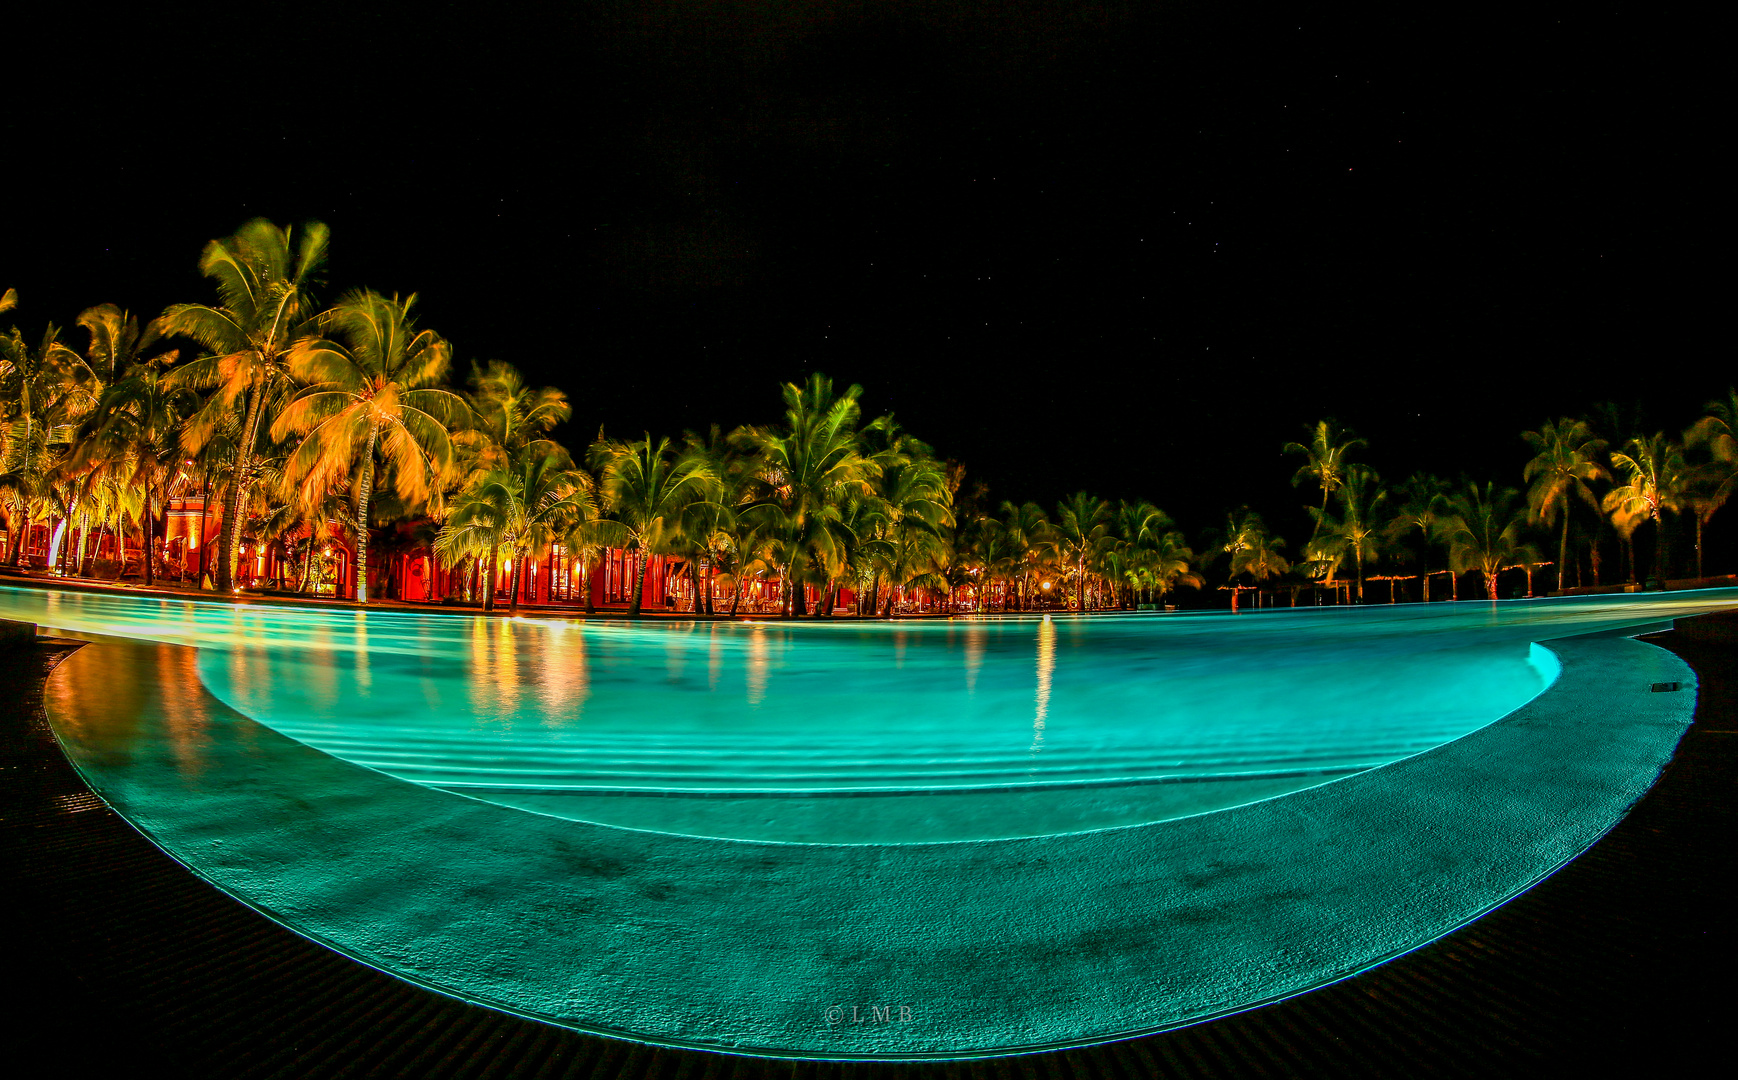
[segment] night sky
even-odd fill
[[[144,8],[119,16],[39,12],[9,24],[1,285],[20,289],[14,320],[30,334],[106,300],[152,316],[169,302],[213,298],[195,266],[201,246],[255,216],[332,226],[327,296],[356,285],[420,294],[423,323],[452,338],[461,364],[498,357],[568,392],[576,408],[568,444],[583,447],[601,424],[618,436],[777,419],[777,384],[815,370],[864,387],[868,413],[889,412],[1000,498],[1053,500],[1072,489],[1158,501],[1193,534],[1245,501],[1291,532],[1307,529],[1280,445],[1330,415],[1371,440],[1364,457],[1392,481],[1419,467],[1520,483],[1521,429],[1610,400],[1642,407],[1649,429],[1679,430],[1733,380],[1716,204],[1714,156],[1726,129],[1713,33],[1641,5],[1583,4],[1488,13],[1425,4],[1283,15],[1226,3],[879,3],[469,4]]]

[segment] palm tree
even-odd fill
[[[72,374],[83,360],[59,340],[59,329],[50,324],[37,345],[30,347],[15,327],[0,336],[0,495],[13,535],[7,562],[18,566],[32,526],[52,493],[55,469],[70,449],[76,436],[73,423],[86,410],[82,392]]]
[[[474,472],[511,467],[514,459],[535,442],[549,443],[533,452],[540,454],[555,453],[559,447],[546,437],[555,426],[571,418],[572,409],[563,392],[553,387],[531,388],[515,368],[497,359],[481,369],[473,365],[468,400],[474,422],[467,430],[455,433],[455,443],[469,451]]]
[[[435,557],[443,567],[450,569],[470,558],[483,568],[483,610],[493,611],[500,547],[511,539],[511,530],[515,515],[510,477],[493,470],[476,477],[457,494],[433,545]]]
[[[590,489],[590,476],[575,468],[565,452],[553,453],[524,453],[512,469],[490,470],[458,496],[459,506],[446,524],[457,531],[470,530],[489,540],[491,585],[485,607],[492,608],[495,557],[503,544],[510,550],[509,611],[516,611],[521,597],[524,566],[543,558],[577,523],[593,518],[595,506]],[[472,537],[454,544],[463,549]]]
[[[1727,399],[1707,402],[1705,415],[1685,432],[1686,447],[1706,447],[1712,460],[1698,470],[1688,502],[1695,515],[1697,578],[1703,577],[1703,532],[1710,518],[1727,502],[1738,483],[1738,389],[1729,389]]]
[[[1613,452],[1611,456],[1614,467],[1627,481],[1606,493],[1602,506],[1623,533],[1626,524],[1630,533],[1642,519],[1655,523],[1655,553],[1653,577],[1664,578],[1665,539],[1663,528],[1663,513],[1681,511],[1692,477],[1691,470],[1680,446],[1667,440],[1662,431],[1651,436],[1630,438],[1623,452]]]
[[[780,571],[794,616],[807,614],[802,585],[815,565],[830,579],[847,563],[848,546],[854,539],[844,525],[839,508],[849,494],[873,494],[872,483],[881,468],[863,454],[858,438],[860,387],[854,385],[835,398],[830,379],[816,373],[804,387],[786,383],[781,390],[787,410],[783,427],[743,427],[732,434],[732,442],[755,456],[759,493],[745,514],[766,525],[782,542],[785,562]]]
[[[1420,534],[1420,564],[1421,598],[1423,602],[1429,602],[1430,571],[1428,567],[1430,544],[1436,530],[1436,524],[1443,511],[1446,486],[1438,477],[1424,473],[1415,473],[1398,488],[1399,502],[1386,530],[1389,538],[1396,541],[1414,531]]]
[[[888,415],[869,423],[862,434],[862,445],[873,467],[870,514],[862,541],[875,545],[867,550],[873,571],[869,585],[869,611],[875,611],[884,577],[899,578],[906,567],[906,557],[917,557],[926,542],[913,540],[916,533],[938,538],[956,522],[945,465],[935,459],[929,446],[906,433]],[[889,590],[887,610],[891,614],[892,590],[904,584],[896,580]]]
[[[319,328],[339,339],[308,338],[298,341],[287,354],[289,370],[305,386],[279,414],[270,431],[277,442],[292,432],[305,436],[291,459],[286,474],[308,497],[348,478],[354,461],[361,470],[355,481],[356,529],[356,602],[367,603],[368,507],[376,476],[376,453],[401,499],[412,505],[427,499],[432,487],[450,470],[453,453],[448,426],[464,415],[464,401],[439,385],[451,360],[450,345],[431,331],[417,330],[411,317],[415,294],[401,302],[364,289],[346,295],[334,308],[318,317]]]
[[[1186,584],[1199,589],[1205,584],[1202,576],[1193,569],[1197,558],[1180,531],[1170,530],[1161,535],[1148,554],[1143,567],[1143,573],[1156,591],[1155,603],[1163,603],[1163,598],[1178,586]],[[1282,574],[1289,568],[1283,565],[1283,560],[1273,556],[1267,560],[1268,572]],[[1269,546],[1276,552],[1282,541]]]
[[[1045,512],[1038,504],[1031,502],[1020,504],[1005,500],[1000,509],[1005,530],[1023,555],[1020,578],[1021,610],[1029,609],[1031,597],[1030,587],[1039,577],[1047,554],[1054,551],[1054,530]]]
[[[126,377],[107,389],[97,410],[96,434],[85,450],[93,458],[125,462],[125,482],[142,490],[144,497],[140,515],[143,537],[143,569],[145,585],[153,585],[156,546],[153,529],[158,507],[166,495],[164,481],[180,472],[179,426],[198,404],[196,394],[170,380],[166,370],[173,354],[133,364]]]
[[[1382,529],[1378,526],[1377,509],[1386,499],[1387,492],[1381,489],[1378,475],[1366,466],[1350,465],[1345,470],[1338,490],[1343,514],[1338,520],[1315,508],[1309,508],[1317,524],[1312,534],[1325,552],[1337,558],[1349,552],[1354,558],[1357,603],[1361,603],[1365,560],[1377,558],[1382,552]]]
[[[183,443],[188,452],[197,454],[239,400],[244,402],[244,417],[235,447],[236,459],[223,514],[216,582],[221,591],[232,589],[238,565],[243,503],[255,479],[259,433],[268,401],[279,397],[287,378],[287,357],[294,342],[309,331],[318,306],[310,291],[326,258],[329,235],[326,226],[315,221],[298,234],[262,219],[247,222],[233,237],[208,243],[199,261],[200,272],[215,281],[219,305],[179,304],[170,306],[156,323],[161,336],[187,336],[209,352],[177,371],[181,384],[200,389],[217,388],[197,418],[184,429]]]
[[[1303,454],[1307,459],[1293,476],[1292,482],[1294,487],[1306,480],[1312,480],[1322,491],[1321,512],[1325,514],[1330,494],[1339,489],[1346,480],[1348,463],[1347,456],[1353,449],[1367,445],[1364,439],[1353,436],[1350,431],[1335,432],[1335,422],[1331,419],[1322,419],[1310,430],[1311,438],[1308,444],[1289,442],[1282,448],[1282,452]]]
[[[1574,495],[1597,510],[1598,504],[1588,484],[1609,477],[1596,458],[1607,444],[1595,436],[1586,421],[1561,418],[1554,423],[1547,422],[1537,431],[1526,431],[1521,434],[1536,454],[1525,467],[1523,477],[1532,482],[1527,494],[1530,522],[1552,525],[1561,514],[1562,530],[1558,563],[1559,590],[1566,587],[1570,497]]]
[[[1515,509],[1517,491],[1509,488],[1497,489],[1488,481],[1482,488],[1475,483],[1469,483],[1465,492],[1449,500],[1447,513],[1438,523],[1439,533],[1448,544],[1450,568],[1458,573],[1474,570],[1482,572],[1489,599],[1497,600],[1497,575],[1502,571],[1538,558],[1536,551],[1521,538],[1524,519]]]
[[[633,443],[602,439],[592,447],[593,467],[601,473],[600,486],[604,504],[612,519],[593,521],[587,533],[598,542],[637,552],[636,576],[628,616],[639,617],[648,556],[669,553],[681,540],[684,529],[705,516],[705,503],[717,500],[718,479],[707,461],[691,453],[673,456],[668,439],[652,440],[649,435]]]
[[[1286,546],[1283,538],[1270,536],[1261,516],[1245,506],[1228,515],[1225,533],[1217,545],[1220,553],[1229,555],[1228,577],[1231,584],[1233,614],[1238,610],[1238,599],[1241,588],[1236,582],[1238,575],[1247,573],[1258,588],[1264,580],[1283,575],[1291,566],[1280,553]]]
[[[1075,611],[1085,612],[1085,586],[1089,565],[1109,539],[1112,507],[1105,501],[1080,491],[1058,503],[1056,517],[1053,524],[1059,552],[1064,562],[1072,564],[1075,584]]]

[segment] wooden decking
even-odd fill
[[[46,727],[41,704],[42,679],[74,645],[45,641],[0,653],[0,915],[5,916],[7,970],[15,1004],[0,1015],[10,1061],[44,1063],[61,1075],[524,1077],[654,1077],[689,1080],[759,1077],[1137,1078],[1152,1076],[1488,1076],[1567,1068],[1607,1075],[1636,1062],[1671,1076],[1709,1053],[1728,1024],[1735,953],[1731,894],[1738,738],[1738,617],[1721,615],[1653,639],[1689,661],[1701,678],[1697,718],[1660,782],[1604,840],[1551,878],[1468,927],[1380,968],[1288,1001],[1179,1031],[1089,1049],[949,1064],[857,1064],[775,1061],[652,1048],[557,1029],[442,997],[352,961],[279,926],[215,890],[145,840],[81,783]]]

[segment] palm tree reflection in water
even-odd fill
[[[1033,740],[1029,751],[1034,759],[1041,750],[1049,705],[1053,672],[1055,664],[1056,630],[1055,624],[1049,616],[1045,616],[1038,629],[1037,677],[1036,710],[1033,727]],[[1037,772],[1035,759],[1033,765],[1033,776]]]

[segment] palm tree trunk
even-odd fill
[[[244,421],[242,438],[237,448],[235,465],[230,492],[225,504],[223,528],[220,544],[217,588],[223,592],[231,592],[239,565],[239,541],[242,527],[241,510],[246,490],[252,481],[253,461],[253,447],[257,443],[258,429],[263,413],[263,375],[256,375],[250,387],[248,412]]]
[[[525,558],[525,550],[520,547],[515,547],[511,554],[511,561],[508,614],[513,614],[517,612],[520,600],[520,588]]]
[[[149,485],[147,484],[144,500],[142,528],[143,528],[143,562],[144,584],[150,588],[154,583],[153,567],[152,563],[153,517],[151,506],[152,501]]]
[[[583,578],[582,585],[584,597],[584,610],[587,615],[595,614],[595,602],[592,590],[592,571],[589,564],[589,559],[582,559],[582,572]]]
[[[303,560],[297,588],[297,594],[305,594],[311,575],[311,570],[315,556],[315,539],[313,527],[309,526],[306,544],[306,550]]]
[[[739,570],[733,580],[733,587],[732,600],[728,617],[732,619],[736,617],[742,589],[742,575]]]
[[[1489,570],[1485,570],[1483,573],[1487,590],[1487,596],[1492,601],[1497,601],[1497,574]]]
[[[203,590],[208,548],[207,537],[207,526],[211,486],[210,475],[207,473],[202,500],[202,505],[199,530],[199,585]],[[311,548],[311,533],[310,535],[310,550]]]
[[[1560,592],[1567,588],[1567,552],[1569,529],[1569,505],[1566,493],[1562,505],[1562,511],[1564,520],[1557,571]]]
[[[1696,576],[1699,580],[1704,577],[1703,566],[1703,531],[1704,517],[1698,512],[1696,518]]]
[[[497,575],[499,545],[498,541],[491,544],[485,580],[481,581],[481,587],[484,594],[484,601],[483,610],[487,612],[494,610],[495,592],[495,582]]]
[[[1652,576],[1655,580],[1663,581],[1665,576],[1666,537],[1664,532],[1663,519],[1656,513],[1653,520],[1656,526],[1655,534],[1656,544],[1654,562],[1654,568]]]
[[[636,549],[637,569],[634,587],[630,603],[629,616],[635,618],[640,616],[644,581],[646,576],[648,559],[643,548]]]
[[[368,585],[367,580],[369,536],[368,514],[374,470],[373,452],[377,438],[378,426],[371,423],[358,491],[358,505],[355,525],[356,541],[356,578],[355,598],[357,603],[366,605]]]

